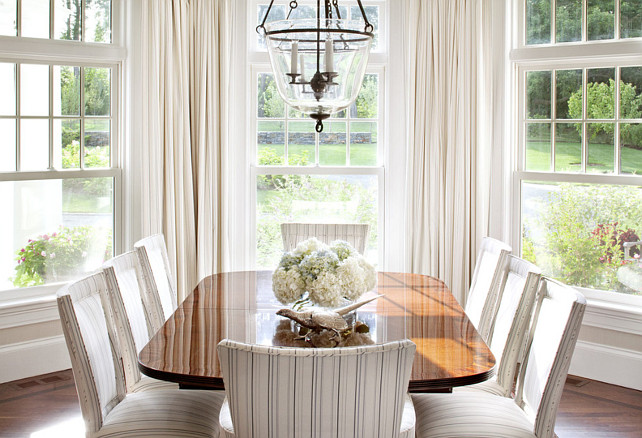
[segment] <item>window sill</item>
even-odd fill
[[[636,296],[583,288],[576,288],[587,297],[588,306],[582,323],[585,325],[639,335],[642,335],[642,296]]]
[[[14,289],[5,291],[0,294],[0,329],[3,329],[58,320],[59,317],[56,300],[56,292],[65,283],[56,283],[51,285]]]

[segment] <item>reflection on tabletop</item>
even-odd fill
[[[353,329],[342,334],[329,330],[323,330],[319,332],[309,330],[289,320],[282,320],[277,324],[273,340],[273,345],[286,347],[321,348],[346,347],[351,346],[368,345],[374,343],[368,333],[363,330],[369,330],[367,325],[359,320],[355,322]]]

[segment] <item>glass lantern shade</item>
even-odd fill
[[[350,106],[356,99],[361,87],[373,37],[372,33],[364,32],[364,21],[336,19],[301,19],[269,22],[265,24],[267,46],[278,92],[288,105],[320,121]]]

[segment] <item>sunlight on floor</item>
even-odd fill
[[[85,426],[82,417],[78,416],[69,420],[62,422],[50,427],[34,432],[30,435],[30,438],[83,438],[85,435]]]

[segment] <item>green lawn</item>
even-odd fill
[[[353,144],[350,148],[350,161],[351,165],[362,166],[373,166],[377,164],[377,144],[373,143],[365,144]],[[346,165],[346,145],[338,144],[320,145],[319,156],[320,165],[335,166],[341,166]],[[290,144],[288,147],[289,155],[300,155],[307,151],[308,163],[314,163],[315,153],[315,145],[306,145]],[[260,144],[258,149],[271,149],[278,155],[284,157],[284,144]]]
[[[581,147],[579,143],[570,143],[556,142],[555,170],[562,172],[576,172],[581,170]],[[587,171],[593,173],[608,173],[614,171],[614,145],[602,144],[589,144],[589,162],[587,166]],[[529,141],[527,145],[526,158],[526,170],[549,171],[550,161],[550,143],[546,142]],[[642,151],[626,147],[622,152],[622,171],[626,173],[633,173],[642,174]]]

